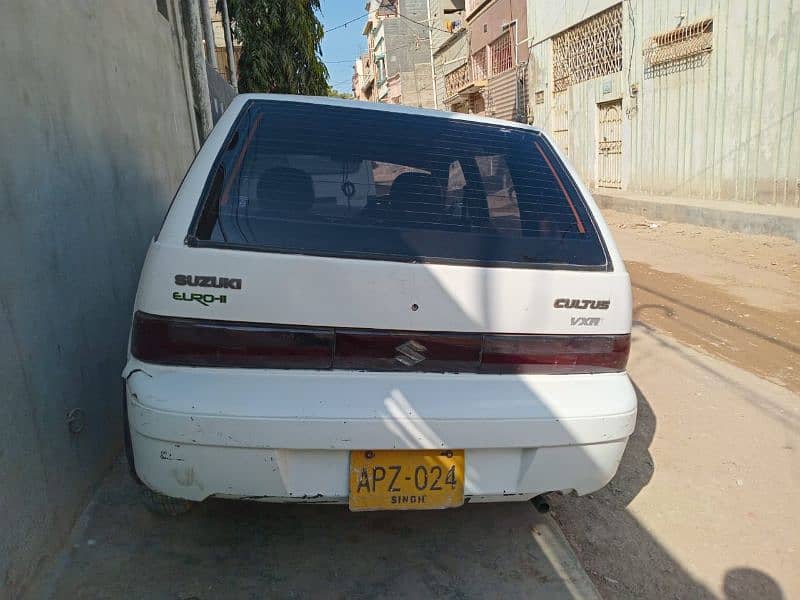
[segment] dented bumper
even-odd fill
[[[211,496],[302,502],[347,502],[350,450],[444,448],[465,449],[466,461],[465,496],[473,501],[522,500],[553,490],[574,490],[582,494],[601,488],[613,477],[636,420],[636,396],[626,374],[522,376],[378,373],[181,368],[134,364],[127,369],[126,401],[136,473],[146,485],[167,495],[199,501]]]

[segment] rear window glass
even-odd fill
[[[471,264],[540,265],[605,268],[605,251],[578,190],[545,139],[535,132],[519,128],[411,114],[297,102],[263,100],[251,102],[229,138],[210,175],[193,235],[199,243],[257,250],[329,256],[427,262],[451,262]]]

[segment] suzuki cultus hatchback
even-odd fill
[[[211,496],[281,502],[346,502],[352,510],[437,509],[473,502],[530,500],[555,491],[585,494],[603,487],[615,473],[636,419],[636,397],[625,370],[630,345],[631,294],[628,274],[592,197],[546,134],[526,125],[459,114],[369,103],[293,96],[241,95],[229,107],[198,154],[146,256],[135,304],[125,382],[126,445],[133,470],[151,508],[175,514]]]

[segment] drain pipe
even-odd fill
[[[194,110],[202,143],[213,129],[213,120],[205,58],[202,46],[203,35],[198,0],[183,0],[183,17],[187,42],[190,74],[194,104]]]
[[[542,494],[535,497],[530,500],[537,512],[541,514],[545,514],[549,512],[551,507],[548,499],[546,494]]]
[[[222,0],[223,27],[228,61],[229,81],[233,88],[238,94],[238,74],[234,47],[232,35],[227,0]]]
[[[205,49],[206,59],[211,66],[218,71],[218,65],[216,55],[216,47],[212,21],[209,4],[208,0],[199,0],[200,4],[203,29],[205,41]]]
[[[434,109],[438,109],[438,95],[436,77],[434,62],[433,33],[433,26],[431,12],[430,0],[427,0],[427,22],[429,38],[430,58],[430,63],[432,80],[433,104]]]

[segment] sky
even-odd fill
[[[329,71],[329,82],[336,90],[351,93],[351,86],[352,66],[356,58],[366,47],[366,38],[361,34],[366,20],[367,13],[364,8],[365,0],[321,0],[321,21],[326,32],[322,42],[322,58]],[[332,29],[355,18],[358,19],[348,25]]]

